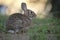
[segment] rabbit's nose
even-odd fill
[[[9,30],[8,32],[10,33],[14,33],[14,30]]]

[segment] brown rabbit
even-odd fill
[[[20,32],[24,31],[29,28],[30,24],[31,26],[32,21],[31,21],[33,17],[36,17],[36,14],[31,10],[27,9],[26,3],[21,3],[21,9],[22,9],[24,13],[23,14],[21,13],[15,13],[9,16],[8,20],[6,22],[6,30],[11,33],[17,32],[21,31]]]

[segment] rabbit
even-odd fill
[[[25,31],[25,30],[29,29],[29,27],[32,23],[32,18],[36,17],[36,16],[35,12],[29,9],[27,9],[26,3],[21,3],[21,8],[24,13],[23,14],[21,13],[15,13],[9,16],[7,20],[5,26],[6,24],[6,30],[10,33],[15,33],[16,31],[16,33],[20,31],[21,32]]]

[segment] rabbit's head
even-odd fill
[[[36,16],[35,12],[29,9],[27,9],[27,7],[26,3],[21,3],[21,9],[23,10],[24,14],[25,15],[31,19],[35,17],[36,17]]]
[[[32,18],[36,17],[36,15],[34,11],[27,9],[27,14],[26,14],[29,18],[33,19]]]

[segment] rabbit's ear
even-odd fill
[[[21,7],[23,11],[26,11],[27,9],[26,3],[21,3]]]

